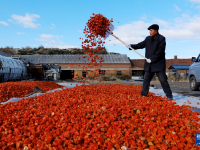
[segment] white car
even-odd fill
[[[196,57],[192,57],[192,61],[194,61],[194,62],[189,68],[189,72],[188,76],[191,90],[194,91],[198,91],[200,86],[200,53],[199,55],[196,59]]]

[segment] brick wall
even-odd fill
[[[105,75],[111,75],[109,74],[116,75],[117,75],[117,71],[121,71],[119,70],[105,70]],[[85,76],[90,77],[88,76],[92,77],[96,77],[95,72],[96,72],[96,74],[100,71],[95,71],[87,70],[87,73],[89,73]],[[82,72],[86,70],[74,70],[74,75],[76,76],[77,73],[79,78],[80,77],[81,79],[82,75]],[[126,75],[131,76],[131,70],[121,70],[122,75]]]
[[[103,71],[103,68],[131,68],[131,62],[130,64],[126,64],[120,63],[122,64],[118,63],[120,64],[115,63],[111,64],[106,64],[103,63],[99,64],[103,66],[99,67],[101,66],[93,66],[93,68],[102,68]],[[83,68],[84,65],[87,67],[89,66],[87,64],[79,64],[82,66],[78,66],[78,63],[74,63],[74,64],[72,67],[71,64],[58,64],[60,65],[62,69],[68,69],[68,67],[73,68]]]
[[[177,70],[177,72],[178,74],[183,73],[188,73],[190,71],[188,70]],[[170,70],[166,69],[166,72],[172,72],[172,70]]]
[[[95,73],[93,72],[100,72],[98,71],[94,71],[95,68],[98,69],[100,68],[101,70],[105,70],[105,74],[108,75],[113,74],[111,75],[116,75],[117,73],[117,71],[121,71],[122,75],[127,75],[131,76],[132,75],[131,64],[132,63],[128,64],[125,64],[121,63],[117,64],[115,63],[111,64],[107,64],[101,63],[100,65],[102,66],[93,66],[93,68],[88,68],[87,71],[88,74],[86,75],[87,77],[92,76],[90,77],[95,77]],[[79,64],[81,65],[80,67],[78,63],[73,63],[73,67],[71,64],[58,64],[60,65],[62,70],[74,70],[74,77],[78,74],[77,78],[78,77],[82,78],[82,72],[86,70],[83,69],[83,66],[88,67],[88,65],[86,64]]]
[[[194,62],[190,59],[192,58],[181,59],[181,58],[179,59],[176,54],[174,57],[174,59],[166,59],[166,72],[172,72],[168,69],[172,64],[183,65],[192,65]],[[134,70],[138,70],[139,67],[142,71],[143,69],[145,60],[143,59],[131,59],[132,65],[132,69]],[[178,74],[182,73],[186,73],[186,70],[178,70]],[[190,70],[187,70],[187,74],[188,72]]]
[[[78,74],[77,78],[78,77],[82,77],[82,71],[80,70],[74,70],[74,77]]]

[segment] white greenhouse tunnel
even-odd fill
[[[0,80],[5,82],[6,81],[11,80],[22,79],[26,77],[27,75],[27,69],[25,65],[22,61],[6,57],[2,56],[0,56]]]

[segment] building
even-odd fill
[[[94,77],[96,72],[98,71],[93,72],[94,68],[99,69],[97,68],[101,68],[101,70],[97,72],[99,72],[104,71],[104,73],[102,74],[108,75],[112,74],[113,75],[125,75],[135,77],[143,77],[144,75],[144,67],[145,59],[131,59],[124,54],[98,54],[99,58],[103,57],[102,58],[103,62],[97,62],[97,63],[102,66],[96,66],[92,68],[88,68],[85,70],[83,66],[88,67],[87,63],[91,62],[90,61],[86,59],[89,58],[89,55],[76,54],[46,55],[13,55],[0,51],[0,55],[6,56],[7,57],[18,58],[21,60],[25,60],[34,64],[46,65],[49,64],[57,64],[61,66],[61,71],[60,78],[63,79],[71,79],[75,77],[77,75],[78,78],[81,78],[82,76],[87,77]],[[188,73],[188,69],[191,64],[193,64],[193,62],[190,58],[188,59],[183,59],[177,58],[176,54],[173,59],[166,59],[166,73],[169,74],[170,72],[178,74],[186,74]],[[186,68],[183,66],[187,65],[187,67]],[[86,57],[87,58],[83,58],[82,56]],[[73,61],[76,60],[76,62]]]
[[[109,75],[109,74],[116,75],[126,75],[130,76],[132,75],[131,68],[131,63],[129,58],[124,54],[98,54],[99,58],[99,59],[96,60],[99,65],[102,67],[98,66],[94,66],[93,68],[88,68],[85,71],[84,66],[87,67],[89,66],[86,64],[92,61],[86,59],[89,58],[89,55],[75,54],[66,54],[64,55],[13,55],[13,57],[19,57],[20,59],[24,59],[31,62],[31,63],[38,64],[57,64],[61,66],[61,74],[60,76],[61,80],[68,79],[70,79],[74,78],[77,74],[77,77],[81,78],[82,76],[87,77],[94,77],[96,72],[98,71],[93,72],[94,68],[99,69],[97,68],[101,68],[100,72],[104,71],[104,73],[102,74]],[[99,62],[101,58],[101,56],[104,62]],[[87,58],[85,58],[81,57],[83,56]],[[76,62],[73,61],[76,60]]]
[[[139,77],[143,77],[145,72],[144,71],[144,67],[145,59],[132,59],[130,60],[131,64],[131,75],[134,76]]]
[[[181,58],[177,58],[177,54],[176,56],[175,54],[174,59],[167,59],[166,64],[166,72],[173,72],[177,74],[177,75],[186,74],[187,74],[189,70],[189,66],[193,64],[194,62],[190,59],[192,58],[185,59]]]
[[[177,76],[180,75],[181,77],[188,76],[189,69],[190,65],[179,65],[181,64],[177,65],[172,64],[168,69],[170,71],[171,70],[171,72],[169,72],[169,74],[173,74]]]
[[[192,62],[191,58],[187,59],[183,58],[177,58],[177,55],[175,55],[173,59],[166,59],[166,73],[168,74],[169,72],[173,72],[180,75],[180,74],[187,73],[189,69],[188,64],[189,66],[193,64],[193,60]],[[131,64],[132,76],[142,76],[143,78],[144,72],[144,67],[145,59],[131,59]],[[173,66],[178,66],[178,68],[174,68],[173,70]],[[186,65],[187,67],[185,67]]]

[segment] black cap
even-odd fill
[[[157,30],[159,30],[159,26],[156,24],[151,25],[148,29],[148,30],[152,29]]]

